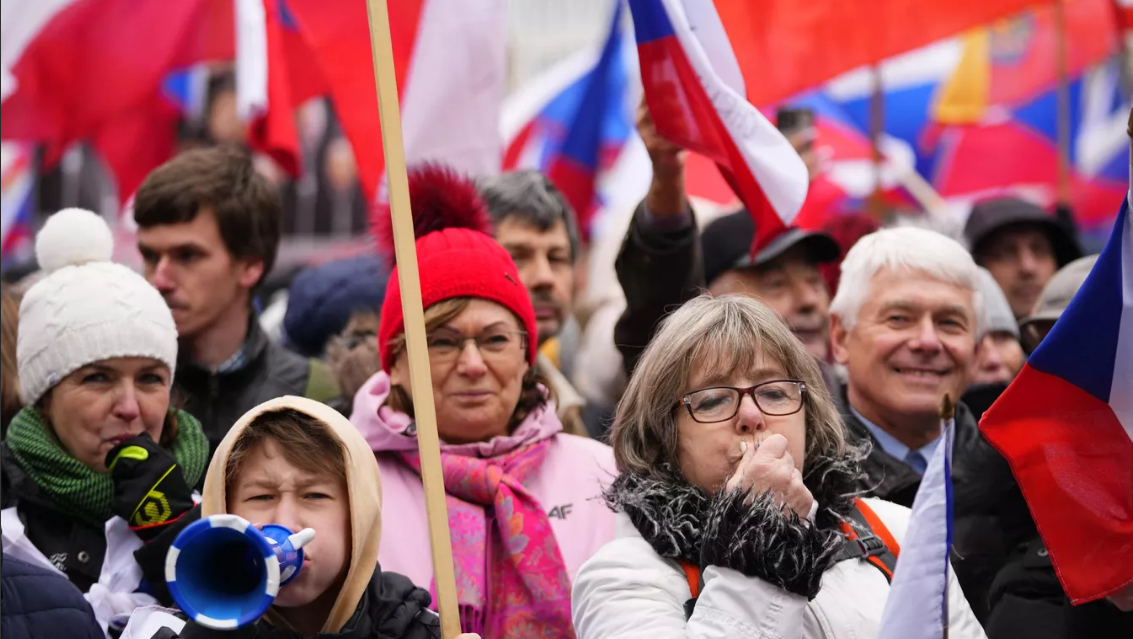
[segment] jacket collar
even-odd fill
[[[212,371],[190,360],[188,353],[191,351],[182,344],[179,350],[180,354],[178,364],[179,369],[187,368],[195,371],[221,375],[236,373],[247,368],[261,358],[270,345],[270,340],[260,325],[258,316],[253,312],[250,316],[244,342],[238,352],[242,361],[238,366],[231,367],[226,370]]]

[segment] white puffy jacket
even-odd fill
[[[730,569],[710,566],[703,573],[704,584],[691,618],[685,621],[685,602],[692,598],[687,578],[678,563],[658,556],[625,515],[619,513],[616,538],[604,546],[581,567],[573,585],[573,620],[578,639],[875,639],[890,585],[875,566],[859,560],[841,561],[824,574],[820,593],[811,601]],[[950,575],[950,639],[987,639],[954,577]],[[881,500],[865,499],[899,544],[904,540],[910,514],[907,508]]]

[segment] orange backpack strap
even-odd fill
[[[862,559],[876,566],[890,582],[892,579],[900,549],[896,541],[875,512],[862,500],[857,499],[853,511],[848,515],[859,526],[856,528],[848,522],[843,521],[840,526],[846,539],[835,561],[843,561],[853,559]],[[865,531],[859,532],[859,528]]]
[[[698,566],[682,559],[679,563],[685,575],[689,585],[692,598],[695,599],[699,597],[701,574]]]

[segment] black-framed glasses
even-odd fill
[[[750,395],[760,411],[766,416],[787,416],[802,410],[806,389],[805,383],[798,380],[773,380],[745,388],[721,386],[697,389],[682,396],[678,405],[686,408],[694,421],[701,423],[711,423],[729,420],[737,414],[744,395]]]
[[[427,334],[427,345],[430,357],[435,361],[448,361],[457,359],[468,341],[473,341],[483,357],[490,358],[501,355],[506,355],[523,348],[526,343],[527,333],[521,330],[498,329],[487,331],[478,335],[468,336],[453,332],[441,331]]]

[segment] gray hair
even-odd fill
[[[574,211],[563,195],[543,173],[535,170],[519,170],[480,179],[477,184],[494,227],[509,219],[515,219],[546,233],[559,222],[564,222],[570,243],[572,262],[578,255],[579,235]]]
[[[937,280],[965,288],[972,292],[978,339],[986,334],[989,322],[981,289],[979,270],[972,257],[958,242],[940,233],[922,228],[908,226],[881,230],[863,237],[849,250],[841,265],[841,275],[839,287],[830,307],[830,315],[837,315],[848,330],[852,330],[858,320],[861,308],[872,293],[872,280],[877,273],[886,268],[922,272]]]
[[[619,472],[669,479],[677,467],[678,447],[678,428],[674,409],[681,395],[689,391],[688,384],[692,374],[700,367],[738,371],[753,370],[760,356],[779,363],[787,377],[805,382],[806,465],[819,458],[844,457],[848,450],[841,418],[822,377],[818,364],[774,311],[755,299],[740,295],[711,296],[703,295],[686,303],[666,318],[640,359],[617,408],[610,438]]]

